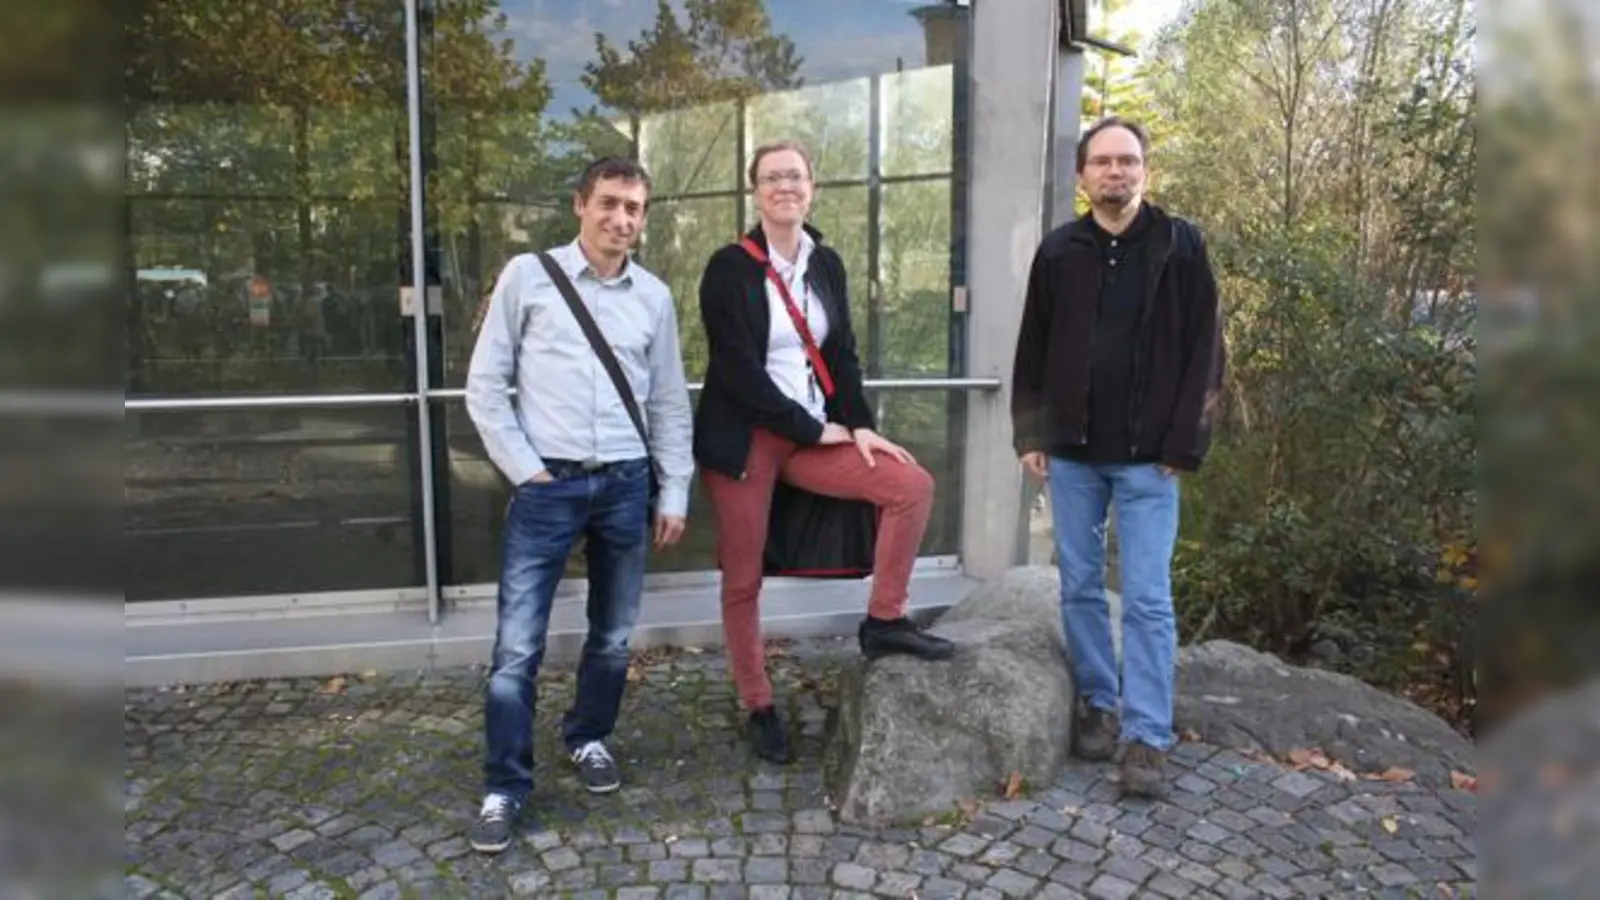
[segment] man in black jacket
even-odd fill
[[[1046,235],[1032,263],[1014,364],[1012,406],[1015,447],[1028,473],[1048,481],[1061,594],[1063,622],[1078,700],[1073,722],[1074,753],[1089,760],[1108,760],[1123,743],[1122,778],[1124,792],[1157,797],[1165,792],[1164,760],[1174,741],[1171,718],[1176,633],[1169,572],[1178,529],[1179,473],[1197,471],[1206,453],[1225,361],[1217,288],[1198,228],[1144,200],[1148,135],[1135,123],[1110,117],[1086,131],[1077,148],[1076,169],[1092,211]],[[1104,575],[1105,530],[1108,508],[1115,505],[1120,552],[1123,635],[1120,671],[1112,641]]]

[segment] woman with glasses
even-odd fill
[[[865,398],[842,259],[806,220],[814,197],[812,158],[798,142],[780,141],[757,147],[747,170],[760,222],[739,241],[718,250],[708,262],[699,289],[701,315],[710,342],[706,382],[695,413],[694,451],[716,517],[723,625],[730,665],[757,755],[779,764],[791,758],[787,729],[774,704],[760,631],[759,597],[765,573],[820,577],[874,574],[871,598],[857,637],[868,658],[899,653],[930,659],[950,658],[955,648],[907,617],[909,578],[932,511],[933,477],[906,450],[876,432],[873,411]]]

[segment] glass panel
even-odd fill
[[[884,185],[879,266],[883,292],[883,316],[889,324],[884,334],[883,374],[887,377],[944,377],[949,371],[951,217],[950,180],[935,180]]]
[[[951,172],[954,129],[953,122],[953,66],[947,65],[882,75],[882,171],[889,177]]]
[[[935,487],[934,510],[919,555],[944,555],[958,553],[962,497],[959,478],[962,460],[959,443],[952,443],[949,428],[953,392],[943,389],[926,390],[869,391],[869,400],[877,410],[880,433],[908,449],[933,476]]]
[[[132,394],[190,395],[386,391],[403,389],[409,379],[409,358],[398,312],[395,208],[389,203],[357,202],[305,204],[247,198],[158,200],[135,197],[130,202],[132,256],[138,271],[137,307],[129,317],[127,390]],[[316,239],[303,243],[298,218],[303,213]]]
[[[749,109],[750,148],[775,139],[793,139],[801,141],[811,153],[819,182],[866,179],[868,171],[870,79],[860,78],[851,81],[765,95],[752,99]]]
[[[168,0],[147,6],[129,24],[127,184],[134,289],[128,300],[126,389],[134,395],[265,394],[402,390],[409,380],[397,287],[409,256],[404,31],[400,2],[355,4],[326,0],[296,3],[291,15],[273,0]]]
[[[663,5],[649,0],[563,0],[541,4],[480,4],[441,0],[425,57],[425,115],[434,123],[427,213],[444,295],[442,382],[462,387],[474,340],[473,319],[498,270],[516,253],[570,241],[577,230],[571,207],[572,182],[590,159],[601,154],[633,155],[650,171],[656,192],[637,258],[674,289],[689,378],[703,379],[706,343],[698,316],[698,283],[706,258],[753,222],[743,175],[750,149],[767,139],[796,138],[809,145],[822,183],[812,220],[844,258],[850,280],[852,310],[868,372],[944,375],[948,343],[952,63],[964,45],[966,12],[932,2],[912,6],[898,0],[708,0]],[[449,448],[448,510],[443,516],[447,583],[483,583],[496,579],[498,526],[508,490],[487,460],[461,403],[450,403],[437,419]],[[946,393],[893,394],[882,399],[890,422],[916,436],[928,464],[944,469]],[[706,569],[713,565],[710,512],[696,490],[684,545],[652,559],[652,570]],[[868,189],[878,175],[926,178],[925,184]],[[881,173],[873,173],[872,135],[880,129]],[[954,536],[929,537],[939,553],[954,547]]]
[[[739,227],[736,218],[738,197],[730,195],[722,197],[668,201],[652,207],[639,257],[643,265],[668,284],[672,290],[676,305],[686,374],[690,381],[703,380],[707,359],[707,343],[699,312],[698,285],[706,262],[715,251],[729,241]]]
[[[127,413],[125,428],[125,534],[128,601],[402,587],[422,584],[415,539],[410,448],[415,441],[412,409],[400,408]]]
[[[737,102],[721,102],[683,108],[645,117],[640,123],[638,157],[651,176],[657,198],[693,193],[724,192],[739,185],[738,138],[740,107]]]

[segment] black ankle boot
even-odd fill
[[[880,619],[869,616],[863,620],[858,632],[858,637],[862,652],[869,660],[892,654],[903,654],[930,660],[942,660],[950,658],[955,653],[955,645],[944,638],[928,633],[917,623],[906,617],[890,620]]]
[[[756,753],[760,758],[779,764],[788,764],[792,757],[787,730],[781,718],[773,706],[768,706],[751,712],[747,726],[749,736]]]

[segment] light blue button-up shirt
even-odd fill
[[[522,484],[546,468],[545,459],[609,462],[640,458],[648,454],[610,378],[536,254],[515,256],[504,268],[493,291],[471,359],[466,386],[466,406],[491,459],[513,484]],[[662,515],[685,516],[693,471],[691,410],[673,301],[668,286],[631,259],[617,277],[600,279],[575,242],[548,251],[568,276],[613,351],[642,411],[661,485],[657,509]]]

